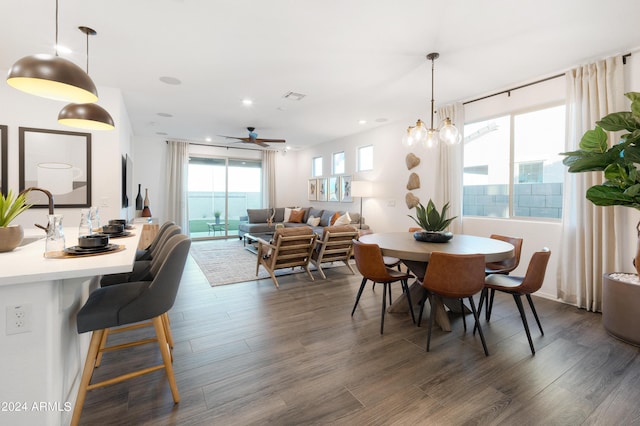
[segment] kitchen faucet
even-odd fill
[[[37,191],[43,192],[48,198],[48,202],[49,214],[52,215],[54,214],[54,201],[53,196],[51,192],[45,189],[37,187],[29,187],[20,192],[18,195],[26,194],[32,190]],[[50,222],[47,227],[37,224],[35,226],[47,232],[50,225]]]

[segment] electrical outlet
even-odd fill
[[[31,332],[31,326],[32,308],[30,304],[21,304],[23,305],[6,306],[6,334],[8,335]]]

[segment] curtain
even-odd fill
[[[188,174],[189,152],[189,146],[187,142],[175,141],[168,141],[168,149],[166,173],[167,179],[166,185],[167,191],[166,204],[166,212],[167,220],[172,220],[182,228],[182,233],[189,235],[188,204]]]
[[[277,151],[269,150],[264,150],[262,156],[262,171],[263,191],[262,195],[263,199],[263,207],[267,208],[276,207],[276,179],[275,174],[276,166],[275,162]]]
[[[603,183],[603,172],[588,172],[586,173],[566,173],[564,184],[563,219],[557,285],[557,296],[563,301],[591,311],[601,311],[602,281],[602,273],[615,271],[620,252],[616,244],[616,232],[615,223],[620,212],[615,208],[595,206],[585,198],[586,190],[591,186]],[[595,127],[595,122],[609,113],[620,111],[625,108],[624,97],[624,81],[622,57],[616,56],[571,70],[566,73],[567,92],[566,151],[577,150],[583,134]],[[616,140],[609,135],[609,144]]]
[[[436,195],[435,198],[436,206],[441,209],[446,202],[450,203],[448,216],[458,216],[450,225],[449,230],[454,233],[460,233],[462,230],[462,187],[463,165],[463,146],[464,108],[462,103],[456,103],[442,107],[438,111],[438,117],[441,122],[448,117],[450,118],[459,131],[461,136],[461,143],[454,145],[449,145],[445,143],[439,143],[439,157],[437,173]]]

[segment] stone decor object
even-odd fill
[[[408,169],[409,170],[410,170],[419,165],[421,160],[415,154],[411,153],[407,154],[405,161]]]
[[[405,197],[406,204],[409,209],[411,209],[417,206],[420,202],[419,198],[412,193],[408,192]]]
[[[418,175],[414,172],[412,172],[410,176],[407,184],[406,187],[407,190],[412,190],[420,188],[420,179]]]

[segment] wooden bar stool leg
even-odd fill
[[[105,330],[97,330],[92,333],[90,344],[81,379],[79,386],[78,393],[71,421],[71,426],[78,426],[84,403],[86,397],[87,389],[91,380],[94,369],[101,344],[103,335]]]
[[[163,322],[160,315],[152,320],[156,333],[160,350],[163,358],[164,366],[171,390],[174,402],[174,403],[178,403],[180,399],[172,365],[171,356],[168,346],[168,344],[164,330]]]
[[[166,313],[162,315],[162,318],[163,324],[165,331],[165,336],[166,334],[168,344],[170,349],[173,349],[174,345],[174,343],[170,326],[170,323],[168,313]]]
[[[109,329],[104,329],[100,343],[100,345],[96,359],[95,368],[99,367],[101,364],[101,362],[103,354],[103,349],[105,348],[107,341],[109,333]]]

